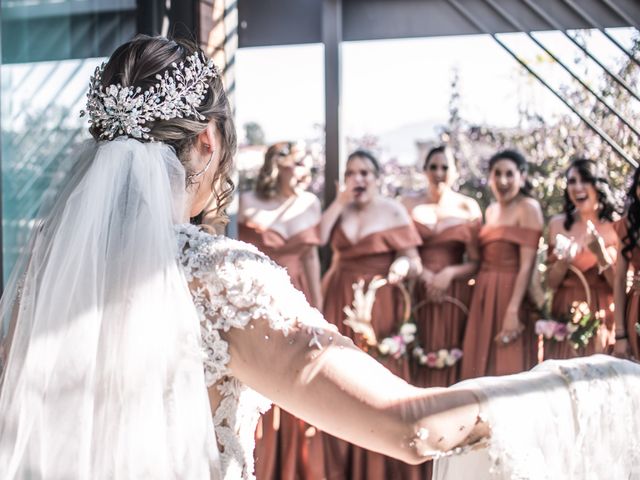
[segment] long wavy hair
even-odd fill
[[[294,142],[287,141],[285,142],[279,142],[270,146],[265,153],[264,162],[258,174],[255,186],[255,191],[257,196],[263,199],[269,199],[274,197],[278,194],[279,160],[280,158],[289,156],[292,152],[295,146]]]
[[[233,161],[237,146],[236,132],[230,107],[220,76],[215,76],[210,82],[203,101],[197,110],[204,117],[204,121],[190,118],[158,119],[148,124],[150,136],[173,147],[179,159],[185,168],[187,178],[196,173],[190,165],[189,153],[194,145],[198,135],[205,130],[209,122],[213,120],[221,138],[221,152],[219,165],[212,182],[212,190],[215,197],[216,223],[226,224],[228,220],[225,211],[231,200],[234,186],[231,176]],[[106,65],[102,77],[103,85],[119,84],[123,86],[139,87],[144,91],[157,84],[156,75],[162,75],[175,64],[179,64],[197,51],[204,56],[204,52],[193,43],[187,40],[139,35],[115,50]],[[101,131],[93,124],[90,131],[94,138],[99,139]],[[194,185],[188,180],[186,188],[190,188]]]
[[[640,237],[640,199],[637,193],[638,186],[640,182],[640,167],[635,170],[632,183],[628,191],[627,200],[627,206],[626,213],[628,228],[628,235],[622,240],[623,246],[622,253],[627,259],[631,258],[633,250],[638,244],[638,241]]]
[[[579,158],[572,161],[566,171],[565,176],[566,178],[572,169],[578,170],[577,171],[583,181],[592,184],[597,193],[598,205],[598,218],[601,220],[613,221],[615,213],[617,212],[617,203],[612,193],[608,178],[602,168],[593,160],[583,158]],[[568,192],[568,188],[565,188],[564,197],[564,216],[565,214],[564,226],[565,230],[569,231],[576,220],[576,207],[570,199]]]

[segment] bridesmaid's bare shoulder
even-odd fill
[[[299,207],[304,213],[306,215],[313,218],[316,221],[313,223],[319,223],[321,214],[321,205],[320,201],[316,195],[311,192],[306,191],[298,192],[298,197],[296,201],[299,205]]]
[[[519,224],[524,227],[541,230],[543,227],[543,217],[542,210],[538,201],[530,197],[523,197],[518,204]]]
[[[376,214],[380,216],[389,226],[391,228],[410,224],[411,220],[407,210],[401,201],[388,197],[381,196],[377,197],[375,206],[377,210]]]
[[[453,192],[455,196],[454,197],[462,207],[465,210],[469,213],[469,220],[475,220],[482,219],[482,212],[480,207],[477,201],[472,197],[459,192]]]

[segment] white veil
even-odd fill
[[[36,227],[27,253],[15,269],[0,302],[3,328],[4,367],[0,383],[0,479],[219,479],[218,454],[203,373],[198,319],[186,281],[178,264],[174,226],[185,218],[185,173],[173,150],[166,145],[121,138],[105,142],[90,141],[82,147],[67,184]]]

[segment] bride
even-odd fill
[[[253,479],[253,436],[258,415],[273,402],[323,430],[361,446],[416,464],[475,443],[489,434],[481,409],[492,389],[484,384],[440,389],[418,389],[396,377],[338,333],[292,287],[286,272],[248,244],[213,235],[188,223],[214,195],[222,213],[233,189],[229,176],[237,140],[218,69],[200,51],[186,42],[140,36],[120,47],[92,78],[86,106],[94,139],[79,149],[67,184],[51,204],[44,205],[27,252],[15,268],[0,303],[4,332],[1,354],[0,415],[0,477],[4,479]],[[492,435],[502,431],[491,417]]]

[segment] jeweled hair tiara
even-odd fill
[[[197,110],[203,101],[210,81],[220,74],[212,60],[205,58],[200,52],[195,52],[178,64],[174,63],[162,75],[156,74],[157,84],[144,91],[139,87],[124,87],[119,84],[106,86],[102,85],[102,76],[105,67],[104,63],[97,68],[91,78],[87,99],[86,110],[81,111],[80,116],[89,115],[89,122],[98,128],[102,140],[111,140],[119,136],[125,136],[153,141],[149,133],[151,129],[144,125],[159,119],[166,120],[177,118],[194,118],[198,120],[206,119]]]

